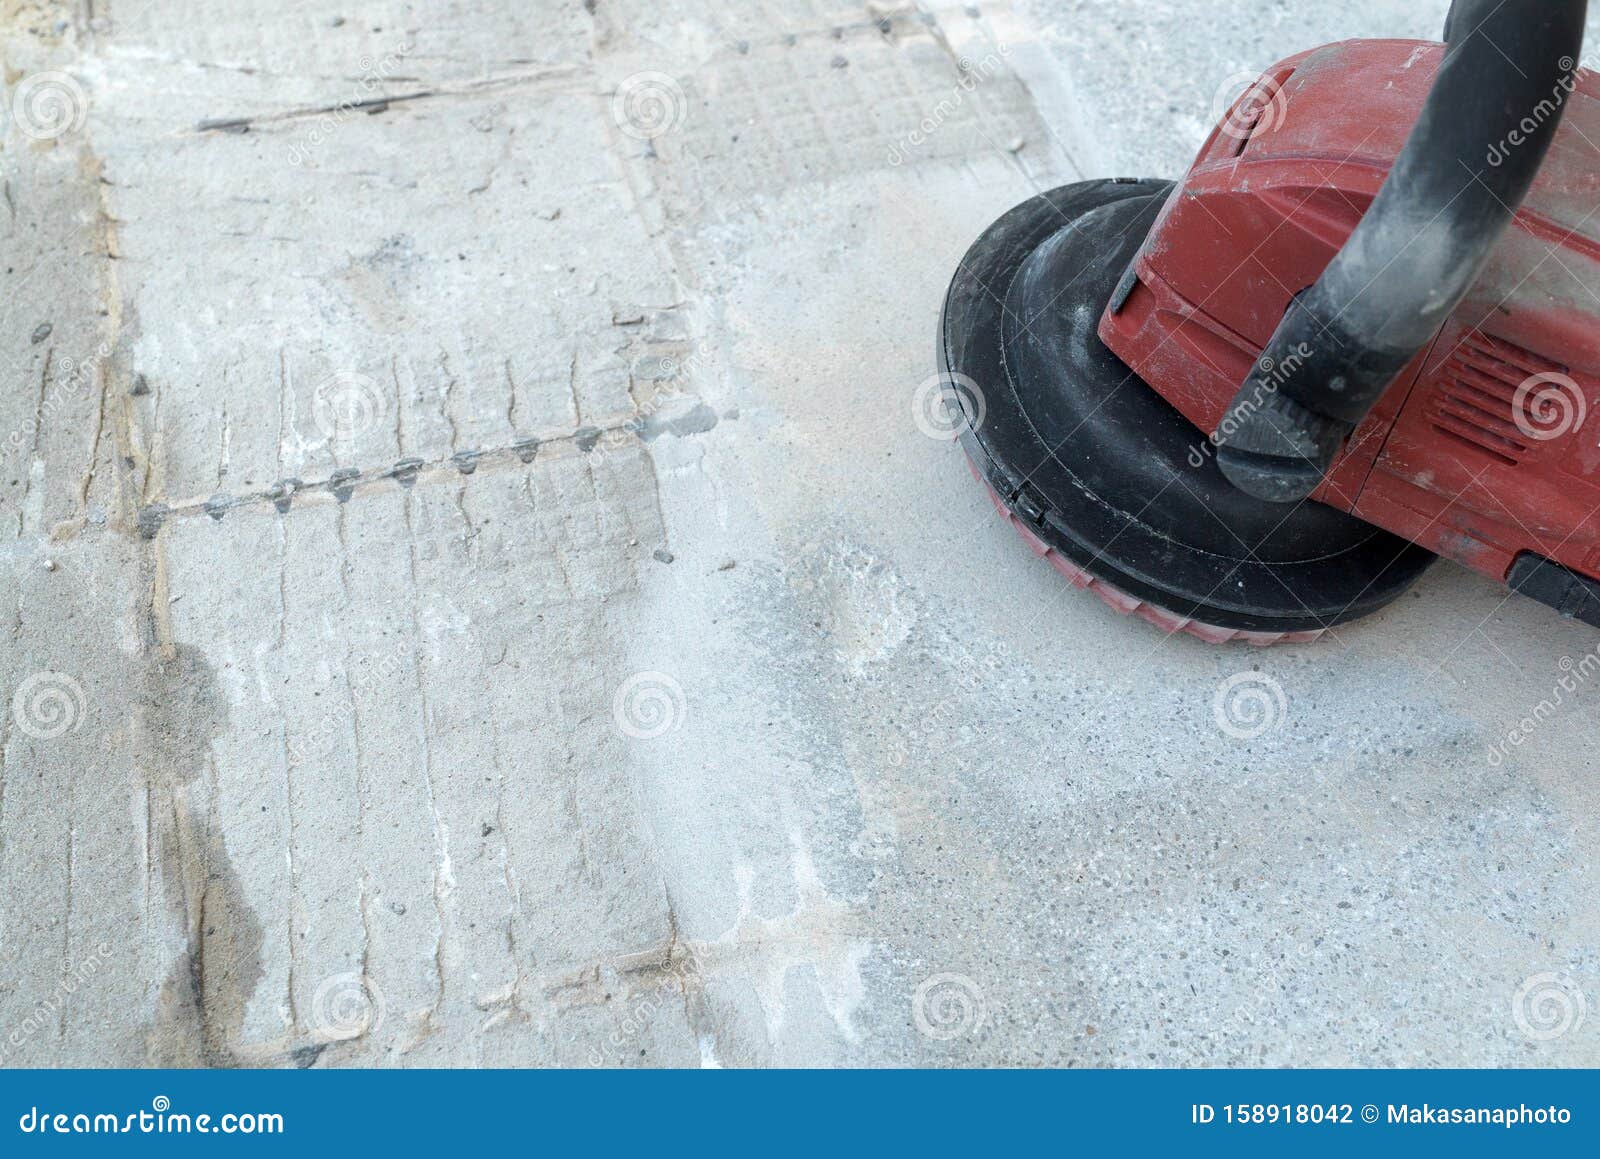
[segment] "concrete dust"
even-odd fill
[[[28,78],[47,78],[60,105],[6,117],[0,144],[0,633],[0,1060],[7,1065],[1596,1065],[1600,1022],[1536,1040],[1520,1028],[1515,997],[1537,976],[1600,1001],[1594,788],[1585,694],[1499,765],[1484,755],[1586,643],[1555,617],[1452,568],[1435,569],[1412,598],[1318,646],[1259,654],[1163,638],[1065,586],[995,519],[953,447],[917,427],[941,295],[963,250],[995,216],[1036,192],[1088,175],[1177,175],[1206,132],[1214,87],[1323,39],[1435,33],[1445,5],[1333,3],[1282,21],[1271,4],[780,2],[716,7],[650,0],[437,3],[214,0],[184,7],[9,0],[2,11],[8,100]],[[1286,707],[1270,729],[1244,739],[1217,726],[1216,689],[1241,671],[1276,682]]]

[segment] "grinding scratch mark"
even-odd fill
[[[701,1058],[702,1069],[722,1069],[715,1050],[715,1027],[710,1017],[697,1017],[695,997],[703,988],[704,982],[700,975],[701,964],[692,947],[686,955],[692,968],[678,973],[678,977],[686,1025],[695,1033]],[[677,908],[670,889],[663,882],[663,892],[667,907],[670,937],[663,965],[664,970],[670,971],[679,939]]]
[[[171,659],[176,653],[170,607],[170,582],[165,553],[158,542],[153,552],[150,617],[154,645],[162,658]]]
[[[363,866],[358,881],[359,896],[358,905],[363,937],[363,943],[361,953],[361,977],[371,977],[371,953],[373,941],[373,930],[371,912],[371,890],[370,875]]]
[[[347,115],[352,112],[383,113],[393,106],[453,97],[470,98],[486,93],[519,88],[547,88],[558,90],[566,85],[585,86],[591,81],[589,71],[577,66],[558,66],[549,68],[473,81],[455,85],[435,85],[412,91],[329,104],[302,106],[278,112],[199,121],[189,135],[248,132],[254,129],[335,115]]]
[[[295,983],[297,955],[295,933],[295,898],[298,894],[296,847],[298,834],[294,803],[294,764],[290,752],[287,726],[280,723],[280,748],[283,760],[285,792],[284,803],[288,826],[286,854],[290,901],[285,910],[288,962],[286,982],[287,1000],[292,1026],[298,1026],[299,1020]],[[286,644],[287,624],[287,529],[283,521],[278,521],[276,540],[279,554],[277,655],[283,656]]]
[[[449,446],[452,457],[459,449],[459,428],[455,412],[454,395],[458,385],[458,380],[452,368],[448,352],[441,351],[439,358],[439,365],[446,378],[446,384],[440,403],[441,417],[445,419],[450,431]]]
[[[39,451],[44,423],[44,407],[55,348],[51,347],[46,352],[44,364],[39,377],[39,387],[33,423],[33,438],[30,456],[30,469],[27,475],[20,505],[22,523],[19,529],[25,533],[28,529],[27,513],[31,508],[30,502],[34,487],[34,471],[31,466],[41,462]]]
[[[342,664],[346,697],[346,716],[350,723],[354,761],[354,791],[356,803],[356,849],[366,851],[365,829],[370,789],[367,779],[359,706],[351,676],[352,668],[351,644],[347,634]],[[371,977],[372,928],[370,908],[370,875],[364,862],[358,868],[358,905],[363,937],[361,952],[361,977]],[[339,578],[342,606],[348,614],[351,608],[350,567],[350,550],[347,527],[347,508],[341,504],[337,509],[335,522],[340,549]]]
[[[145,449],[145,470],[139,482],[141,488],[139,501],[141,505],[147,505],[164,490],[166,445],[164,430],[163,411],[166,400],[166,392],[158,390],[154,393],[152,422],[148,445]]]
[[[474,565],[478,562],[480,553],[477,541],[481,529],[475,525],[468,512],[466,504],[467,483],[465,475],[459,479],[453,496],[455,508],[462,522],[464,533],[462,543],[467,555],[469,564]]]
[[[515,438],[518,430],[517,421],[517,390],[511,362],[509,357],[504,360],[504,370],[507,392],[506,420],[509,432]]]
[[[230,473],[231,467],[231,422],[227,405],[224,400],[221,412],[221,430],[219,440],[219,452],[217,470],[217,488],[221,489]],[[224,383],[226,389],[226,371],[224,371]],[[280,424],[281,420],[281,399],[280,401]]]
[[[77,501],[80,512],[86,512],[88,505],[90,489],[98,469],[100,459],[99,455],[104,428],[106,404],[105,394],[110,376],[102,376],[101,390],[97,394],[93,433],[90,443],[88,466],[80,482]]]
[[[288,454],[296,415],[296,401],[293,397],[293,385],[286,350],[279,348],[279,421],[277,462],[279,478],[290,475]],[[298,455],[294,461],[299,462]]]
[[[113,258],[121,252],[118,223],[110,204],[111,186],[104,178],[104,167],[93,151],[87,132],[85,138],[86,168],[96,183],[96,223],[100,252],[105,258],[101,282],[105,317],[103,350],[109,353],[116,350],[121,339],[124,325],[124,307],[119,269]],[[105,424],[107,396],[117,376],[104,370],[105,359],[96,359],[94,372],[98,379],[94,433],[91,441],[89,463],[79,489],[78,502],[80,510],[87,511],[90,491],[101,460],[99,453]],[[126,444],[133,418],[123,405],[114,413],[113,422],[119,414],[122,420],[114,432],[117,445]]]
[[[549,545],[551,562],[555,565],[560,578],[564,597],[568,599],[574,598],[575,591],[559,538],[553,536]],[[529,508],[537,517],[543,514],[534,494],[531,477],[524,475],[522,492],[526,499]]]
[[[579,354],[578,349],[574,345],[569,363],[569,391],[571,399],[573,414],[573,423],[576,428],[581,429],[584,427],[581,403],[578,388],[578,376]]]
[[[493,746],[493,757],[496,776],[495,831],[499,839],[498,856],[507,897],[506,948],[512,960],[513,976],[508,1002],[510,1016],[520,1015],[525,975],[517,928],[523,917],[521,888],[516,878],[510,852],[513,845],[506,822],[505,805],[508,772],[504,758],[505,746],[499,713],[489,713],[489,725]]]
[[[583,812],[579,806],[578,795],[578,775],[577,762],[569,759],[566,764],[568,774],[566,778],[563,802],[577,838],[579,856],[584,880],[592,880],[592,873],[588,850],[588,831]],[[566,573],[563,565],[562,570],[564,579]]]
[[[394,385],[395,436],[397,452],[404,460],[407,453],[406,446],[406,433],[404,421],[405,408],[399,366],[399,359],[396,355],[391,361],[391,379]]]
[[[542,457],[566,453],[587,454],[599,447],[621,446],[631,442],[642,444],[643,419],[636,412],[612,417],[597,425],[549,431],[502,446],[471,452],[471,460],[475,472],[500,467],[527,467],[535,452]],[[345,468],[326,478],[307,482],[291,479],[293,500],[349,490],[350,495],[359,495],[391,482],[412,483],[461,478],[460,454],[427,462],[404,458],[387,468],[361,469],[355,477]],[[211,497],[190,496],[162,505],[161,519],[189,517],[218,510]],[[284,503],[284,493],[277,485],[233,498],[225,509]],[[686,430],[677,437],[693,437],[700,431]]]
[[[156,926],[152,912],[154,893],[153,873],[155,868],[151,850],[154,829],[153,816],[153,789],[147,781],[142,787],[144,831],[141,847],[143,859],[143,883],[140,927],[143,935],[142,956],[148,957]]]
[[[5,824],[5,796],[7,783],[6,770],[9,766],[7,758],[14,724],[14,714],[8,711],[0,712],[0,833],[6,833],[10,831]],[[13,639],[19,638],[23,619],[23,592],[22,585],[18,585],[17,598],[11,635]]]
[[[22,507],[22,521],[23,529],[26,534],[38,534],[42,529],[44,517],[46,494],[46,463],[43,457],[35,457],[31,462],[28,474],[29,489]]]
[[[447,930],[445,904],[449,888],[453,884],[448,851],[448,833],[438,809],[434,782],[431,738],[432,716],[422,673],[423,657],[418,656],[412,666],[421,710],[420,736],[423,759],[424,785],[433,822],[435,842],[435,854],[433,899],[438,923],[434,958],[437,986],[434,1004],[423,1016],[424,1036],[432,1030],[433,1019],[442,1007],[445,993],[445,943]],[[417,577],[416,540],[412,511],[414,496],[407,494],[403,503],[404,520],[407,531],[413,630],[416,639],[424,635],[418,605],[419,587]]]
[[[501,774],[496,813],[496,829],[502,836],[500,857],[509,905],[506,929],[507,949],[512,958],[514,971],[510,1003],[512,1013],[519,1013],[525,977],[521,953],[518,946],[517,927],[522,915],[522,897],[509,856],[510,842],[504,835],[504,768],[500,764],[497,750],[497,768]]]
[[[76,831],[77,799],[76,793],[78,776],[75,770],[68,780],[67,841],[67,869],[65,881],[65,908],[63,918],[63,935],[61,965],[63,973],[69,970],[72,962],[72,918],[75,911],[74,893],[77,853]],[[68,1017],[67,1006],[70,1001],[71,990],[66,990],[62,996],[62,1007],[58,1021],[58,1044],[65,1044]]]

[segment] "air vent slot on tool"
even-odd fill
[[[1542,427],[1528,407],[1537,390],[1521,391],[1522,385],[1538,375],[1566,375],[1567,369],[1513,344],[1477,331],[1470,331],[1437,374],[1428,414],[1433,426],[1442,433],[1481,450],[1505,465],[1517,465],[1532,440],[1529,433]]]

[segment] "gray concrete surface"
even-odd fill
[[[1067,587],[992,516],[956,451],[916,423],[941,292],[962,250],[996,214],[1037,190],[1084,175],[1180,173],[1229,79],[1328,38],[1434,35],[1444,3],[1212,4],[1191,0],[1032,0],[1011,4],[494,0],[5,0],[0,433],[0,694],[0,1061],[7,1065],[1197,1065],[1600,1065],[1600,942],[1593,728],[1600,689],[1580,686],[1514,750],[1493,749],[1595,646],[1594,636],[1449,565],[1388,612],[1308,647],[1256,652],[1167,638]]]

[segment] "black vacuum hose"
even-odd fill
[[[1234,485],[1259,499],[1296,502],[1315,490],[1346,439],[1404,367],[1429,343],[1466,295],[1539,170],[1574,87],[1588,0],[1455,0],[1445,30],[1450,45],[1417,122],[1371,207],[1315,285],[1295,299],[1263,353],[1260,365],[1272,368],[1272,376],[1251,374],[1236,395],[1217,435],[1219,466]]]

